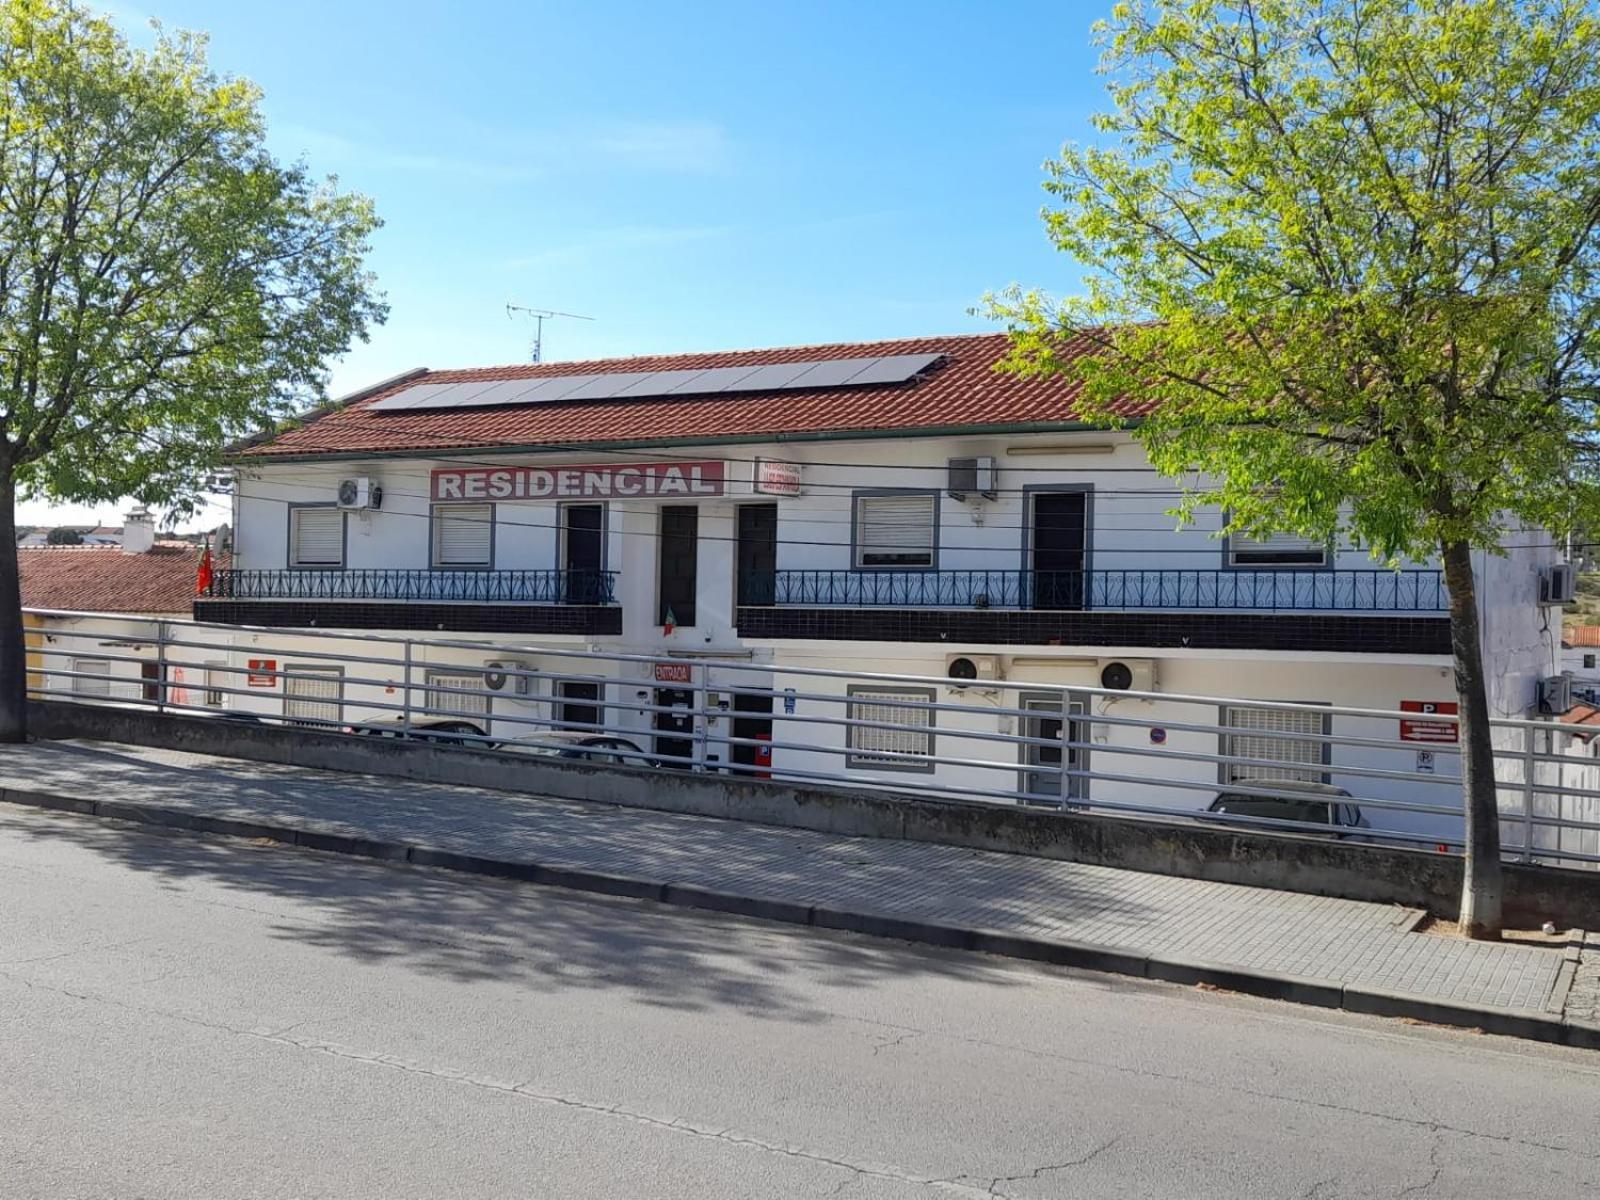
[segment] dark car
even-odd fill
[[[1369,824],[1357,804],[1346,802],[1351,798],[1348,791],[1328,784],[1306,781],[1282,780],[1237,781],[1242,786],[1252,788],[1252,792],[1225,791],[1217,796],[1208,807],[1207,812],[1256,819],[1269,819],[1330,827],[1335,836],[1349,836],[1350,831],[1367,829]]]
[[[408,727],[401,716],[393,715],[358,722],[345,727],[344,732],[368,736],[385,737],[454,745],[467,745],[487,748],[494,744],[487,739],[487,731],[480,725],[464,718],[435,716],[413,716]]]
[[[502,742],[498,749],[514,753],[616,765],[654,767],[661,765],[658,760],[646,753],[635,743],[619,736],[575,731],[559,731]]]

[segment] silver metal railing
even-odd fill
[[[482,750],[618,757],[626,764],[875,788],[912,795],[966,798],[1321,833],[1351,840],[1450,849],[1461,845],[1460,746],[1416,737],[1448,735],[1458,721],[1453,715],[1008,680],[958,684],[941,677],[865,672],[716,655],[666,656],[550,644],[224,625],[74,612],[31,612],[29,692],[40,697],[448,741]],[[1583,732],[1558,721],[1494,720],[1503,843],[1513,858],[1569,866],[1600,867],[1600,764]],[[1286,775],[1334,782],[1350,795],[1307,797],[1297,820],[1207,810],[1220,793],[1271,801],[1293,793],[1273,780]],[[614,739],[618,746],[573,745],[582,736]],[[1360,826],[1329,824],[1357,812]]]

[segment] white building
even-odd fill
[[[785,766],[855,774],[1059,800],[1061,750],[963,739],[963,729],[1007,731],[1007,716],[943,712],[925,731],[854,730],[804,721],[808,707],[738,694],[752,685],[816,694],[829,681],[784,674],[782,667],[828,666],[944,679],[958,658],[978,679],[958,695],[981,708],[984,678],[1385,709],[1453,703],[1445,586],[1436,562],[1389,571],[1352,546],[1221,538],[1219,512],[1182,531],[1164,514],[1177,498],[1130,437],[1075,421],[1069,383],[996,374],[1008,339],[983,335],[411,374],[348,398],[287,433],[246,446],[238,454],[234,565],[193,608],[198,619],[240,625],[349,631],[352,659],[372,630],[678,656],[682,670],[506,654],[539,673],[525,697],[508,687],[485,715],[622,723],[657,752],[748,763],[753,749],[719,739],[771,735]],[[1194,704],[1025,695],[1024,735],[1082,743],[1064,762],[1097,778],[1067,777],[1067,792],[1083,799],[1203,808],[1198,792],[1160,786],[1162,779],[1220,778],[1218,764],[1181,757],[1186,751],[1282,760],[1274,775],[1326,780],[1372,798],[1402,797],[1405,782],[1343,775],[1353,765],[1412,771],[1430,748],[1368,750],[1250,736],[1258,725],[1395,740],[1394,721],[1211,706],[1206,721],[1239,730],[1220,736],[1175,728],[1199,719]],[[1537,589],[1555,549],[1524,533],[1504,556],[1479,556],[1480,597],[1494,712],[1526,717],[1559,652]],[[362,672],[311,659],[276,664],[303,679],[262,678],[235,704],[276,716],[358,721],[394,695],[395,681],[346,685]],[[941,685],[846,689],[835,709],[863,720],[918,721],[925,710],[900,705],[957,694]],[[446,688],[483,679],[485,654],[420,650],[412,682]],[[732,699],[727,714],[704,722],[633,705],[686,705],[696,687]],[[1117,710],[1174,723],[1170,731],[1114,724]],[[238,634],[233,665],[242,667],[265,635]],[[771,680],[740,667],[772,665]]]

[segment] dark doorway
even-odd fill
[[[149,703],[160,703],[164,700],[163,691],[163,669],[161,663],[151,662],[141,662],[140,667],[143,700]]]
[[[663,506],[660,520],[658,594],[659,599],[658,624],[692,628],[696,623],[698,524],[698,509],[694,506]]]
[[[561,510],[562,528],[563,602],[569,604],[594,604],[603,602],[604,534],[604,506],[586,505],[564,505]]]
[[[596,682],[573,680],[559,680],[557,686],[556,720],[561,728],[597,729],[603,722],[602,695],[602,685]]]
[[[737,605],[742,606],[762,606],[775,604],[777,555],[777,505],[772,503],[742,505],[738,510],[737,544],[738,548],[738,564]]]
[[[693,731],[694,727],[693,701],[694,693],[690,689],[656,688],[654,694],[654,703],[658,708],[668,710],[654,712],[654,752],[665,760],[662,765],[686,769],[693,765],[691,761],[694,753]]]
[[[731,733],[734,739],[753,739],[767,744],[761,745],[735,741],[731,748],[730,760],[736,773],[761,777],[770,777],[773,698],[770,691],[735,691],[733,695],[733,718],[731,724]]]
[[[1033,607],[1039,609],[1079,609],[1084,608],[1087,492],[1032,492],[1031,543],[1031,590]]]

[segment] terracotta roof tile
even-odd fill
[[[200,551],[194,546],[181,543],[161,543],[144,554],[126,554],[117,546],[28,547],[18,549],[23,606],[27,607],[90,611],[190,615]],[[227,565],[227,555],[214,555],[214,568],[221,570]]]
[[[1077,384],[1061,378],[1023,378],[993,370],[1012,347],[1008,335],[1001,333],[423,372],[360,395],[350,405],[317,413],[299,428],[239,449],[239,457],[349,454],[532,446],[762,437],[766,435],[950,428],[992,425],[1071,424]],[[371,404],[421,384],[520,379],[611,372],[694,369],[915,353],[943,353],[947,358],[916,379],[902,384],[713,396],[587,401],[484,409],[372,412]],[[1086,341],[1067,350],[1082,354],[1091,349]]]
[[[1570,625],[1563,628],[1562,633],[1562,641],[1564,645],[1574,648],[1593,648],[1600,647],[1600,625]]]

